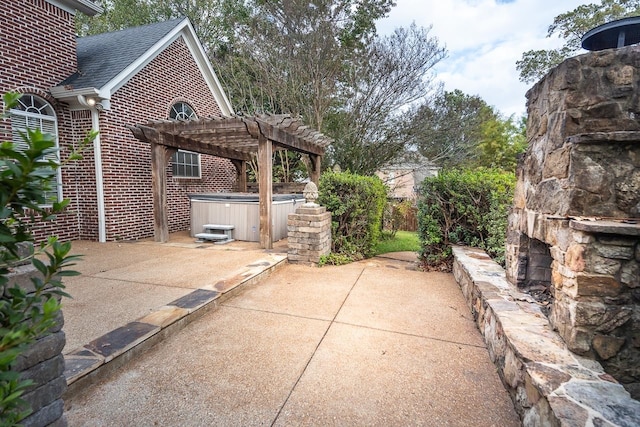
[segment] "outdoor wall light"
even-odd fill
[[[86,97],[83,95],[78,95],[77,97],[80,104],[91,109],[95,108],[98,111],[102,111],[106,108],[105,107],[102,102],[98,102],[98,99],[93,97]]]

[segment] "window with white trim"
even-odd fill
[[[178,150],[172,157],[172,167],[173,177],[178,178],[201,178],[200,154],[182,150]],[[196,119],[197,117],[192,107],[188,104],[184,102],[177,102],[171,106],[170,114],[169,115],[171,119],[186,121],[187,120]]]
[[[12,131],[12,141],[17,150],[25,151],[27,146],[20,133],[26,133],[27,129],[38,129],[43,133],[47,133],[52,135],[55,141],[56,148],[59,148],[58,142],[57,121],[55,113],[51,105],[41,98],[37,96],[29,94],[25,94],[20,97],[16,106],[10,110],[10,114]],[[45,206],[51,205],[55,202],[62,200],[62,182],[60,169],[57,169],[55,176],[52,179],[49,186],[49,190],[45,191]],[[59,163],[59,154],[57,150],[49,154],[45,158]]]

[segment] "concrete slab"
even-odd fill
[[[344,305],[336,320],[338,322],[365,326],[377,329],[386,330],[477,346],[484,347],[484,343],[476,327],[470,312],[452,275],[443,273],[428,273],[391,268],[383,262],[374,263],[369,262],[370,267],[366,269]]]
[[[362,425],[390,426],[413,425],[438,426],[497,426],[504,427],[520,425],[508,395],[497,377],[485,349],[350,325],[333,324],[277,420],[275,426]]]
[[[124,425],[206,426],[235,426],[270,425],[308,362],[327,329],[329,322],[228,307],[222,307],[190,325],[151,350],[107,381],[101,383],[74,399],[66,402],[66,412],[69,425],[86,426]]]
[[[213,284],[226,277],[229,273],[246,265],[248,260],[245,251],[226,251],[223,256],[217,256],[215,251],[173,247],[168,253],[166,248],[157,251],[158,245],[153,246],[147,246],[147,259],[118,268],[114,268],[95,274],[95,276],[117,280],[125,280],[142,283],[150,283],[163,286],[180,287],[194,289]]]
[[[330,320],[334,318],[359,276],[364,270],[364,266],[356,264],[339,267],[330,266],[319,268],[313,268],[293,264],[287,266],[286,270],[275,273],[269,279],[258,286],[244,293],[242,298],[236,298],[230,301],[225,305],[254,310],[259,310],[317,319]]]
[[[72,295],[72,299],[65,298],[62,302],[65,323],[64,328],[67,342],[63,353],[68,353],[109,332],[127,323],[149,314],[155,309],[189,293],[191,289],[169,287],[128,281],[110,280],[84,275],[66,278],[64,282],[68,293]]]
[[[353,425],[477,425],[516,426],[519,421],[481,342],[478,331],[472,327],[468,309],[455,298],[461,298],[459,288],[449,275],[410,271],[410,262],[374,259],[346,266],[317,268],[286,264],[261,282],[243,286],[229,298],[216,300],[218,307],[132,358],[126,366],[73,393],[66,400],[67,417],[70,425]],[[90,364],[89,356],[78,354],[79,363]]]

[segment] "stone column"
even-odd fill
[[[296,212],[288,214],[288,261],[292,263],[310,265],[318,265],[321,256],[330,254],[331,248],[331,213],[326,211],[326,208],[314,203],[317,198],[318,194],[316,185],[311,181],[305,188],[304,193],[306,203],[296,210]]]
[[[67,426],[66,420],[63,414],[63,406],[62,396],[67,387],[64,371],[65,364],[62,351],[66,341],[62,329],[64,321],[61,310],[56,321],[56,325],[45,335],[40,337],[19,355],[12,367],[15,372],[19,372],[22,380],[28,379],[33,381],[32,385],[28,387],[22,397],[30,406],[33,412],[26,418],[20,421],[21,425],[28,427],[43,426]],[[29,291],[34,288],[30,278],[41,275],[31,264],[15,267],[8,277],[9,281],[8,288],[19,286]]]

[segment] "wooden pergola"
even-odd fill
[[[154,235],[156,242],[168,242],[167,176],[166,171],[171,156],[178,149],[230,159],[236,169],[238,191],[247,192],[246,174],[247,170],[247,162],[252,160],[252,154],[257,154],[259,179],[260,243],[262,248],[271,249],[273,244],[271,227],[272,219],[272,155],[274,150],[285,149],[300,152],[308,155],[311,162],[310,180],[317,183],[320,176],[321,159],[332,140],[324,135],[304,125],[301,119],[285,115],[264,114],[253,116],[218,116],[186,121],[168,120],[154,121],[129,127],[136,139],[151,144],[152,185],[154,209]]]

